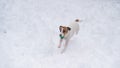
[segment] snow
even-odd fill
[[[120,16],[120,1],[118,0],[0,0],[0,68],[120,68]],[[57,48],[59,41],[59,32],[58,28],[60,25],[64,25],[69,24],[69,23],[74,21],[77,17],[83,21],[79,24],[80,26],[80,30],[79,34],[75,36],[71,39],[69,43],[66,51],[62,54],[60,53],[63,47],[63,45],[61,49]]]

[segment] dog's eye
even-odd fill
[[[65,33],[65,30],[63,30],[63,33]]]

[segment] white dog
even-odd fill
[[[60,41],[58,47],[59,48],[60,48],[63,40],[64,38],[65,42],[65,43],[63,51],[60,53],[63,53],[66,49],[67,46],[70,39],[75,33],[78,34],[79,28],[79,21],[80,23],[79,19],[77,19],[68,26],[59,26],[60,34]]]

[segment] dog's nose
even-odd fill
[[[62,34],[59,35],[62,36]]]

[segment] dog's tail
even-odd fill
[[[78,23],[83,21],[79,19],[75,19],[75,22],[79,22]]]

